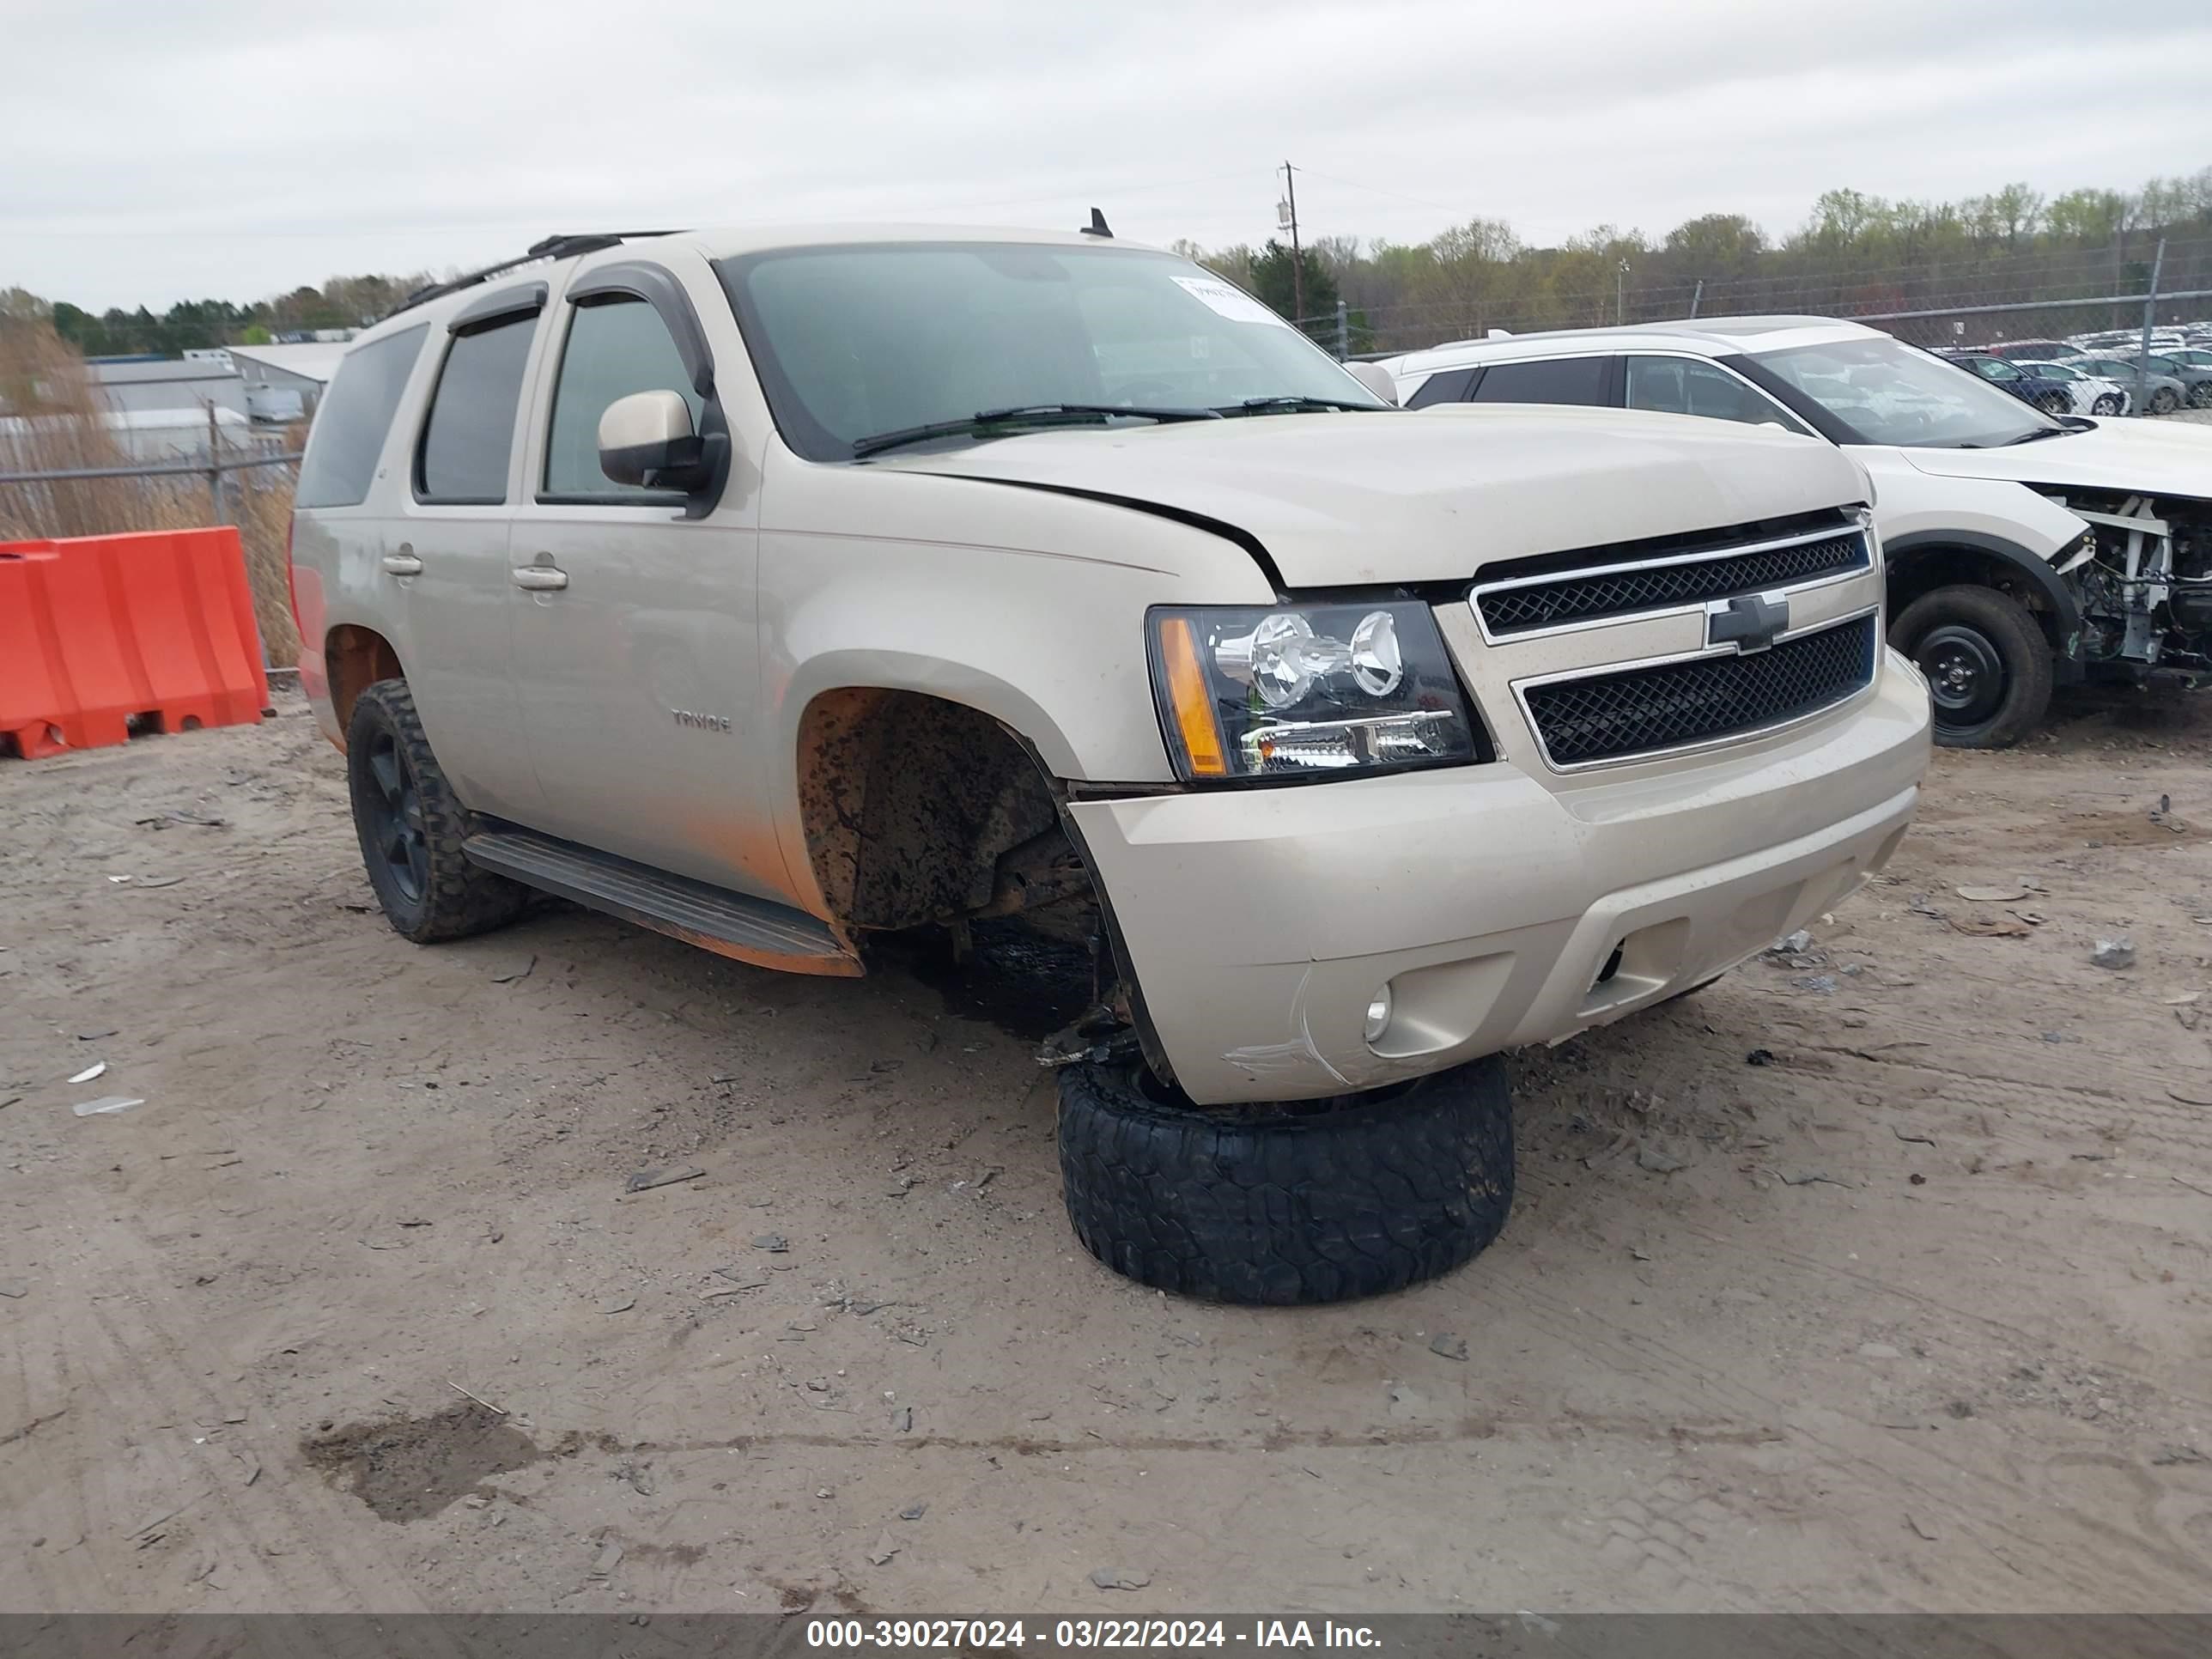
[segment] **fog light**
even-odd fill
[[[1380,1039],[1389,1024],[1392,1011],[1392,996],[1388,984],[1379,989],[1369,1006],[1365,1017],[1364,1032],[1365,1041],[1371,1045]]]

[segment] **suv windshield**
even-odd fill
[[[1890,446],[1973,448],[1994,447],[2069,429],[1976,374],[1890,339],[1852,339],[1753,354],[1748,361],[1802,409],[1808,401],[1826,415],[1839,441]]]
[[[1176,257],[1143,250],[1101,246],[947,242],[854,245],[773,251],[718,263],[782,438],[810,460],[851,460],[860,441],[942,422],[969,423],[978,412],[1062,405],[1129,405],[1139,410],[1273,414],[1310,402],[1364,410],[1386,407],[1328,356],[1268,309],[1210,271]],[[945,443],[975,442],[1021,429],[1003,424],[941,434]]]

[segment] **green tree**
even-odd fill
[[[1271,238],[1251,264],[1252,292],[1285,319],[1298,323],[1300,295],[1293,277],[1294,260],[1290,249]],[[1318,320],[1303,325],[1316,337],[1333,337],[1339,290],[1336,279],[1312,247],[1305,247],[1296,266],[1302,279],[1304,317]]]

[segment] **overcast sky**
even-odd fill
[[[1790,0],[785,0],[668,6],[605,0],[386,0],[334,8],[323,0],[0,0],[9,70],[0,101],[0,281],[96,309],[211,295],[246,301],[337,274],[465,266],[509,255],[550,230],[878,217],[1074,228],[1095,202],[1127,237],[1259,242],[1273,232],[1279,160],[1299,162],[1299,216],[1308,232],[1418,240],[1474,215],[1503,217],[1537,241],[1609,222],[1658,234],[1700,212],[1739,210],[1783,233],[1832,185],[1892,196],[1958,198],[2021,179],[2051,194],[2080,185],[2126,186],[2212,163],[2212,9],[2203,0],[2012,0],[2000,6],[1861,0],[1848,7]]]

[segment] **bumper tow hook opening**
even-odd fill
[[[1613,980],[1620,969],[1623,959],[1623,945],[1615,945],[1601,971],[1593,981],[1590,988],[1594,992]]]

